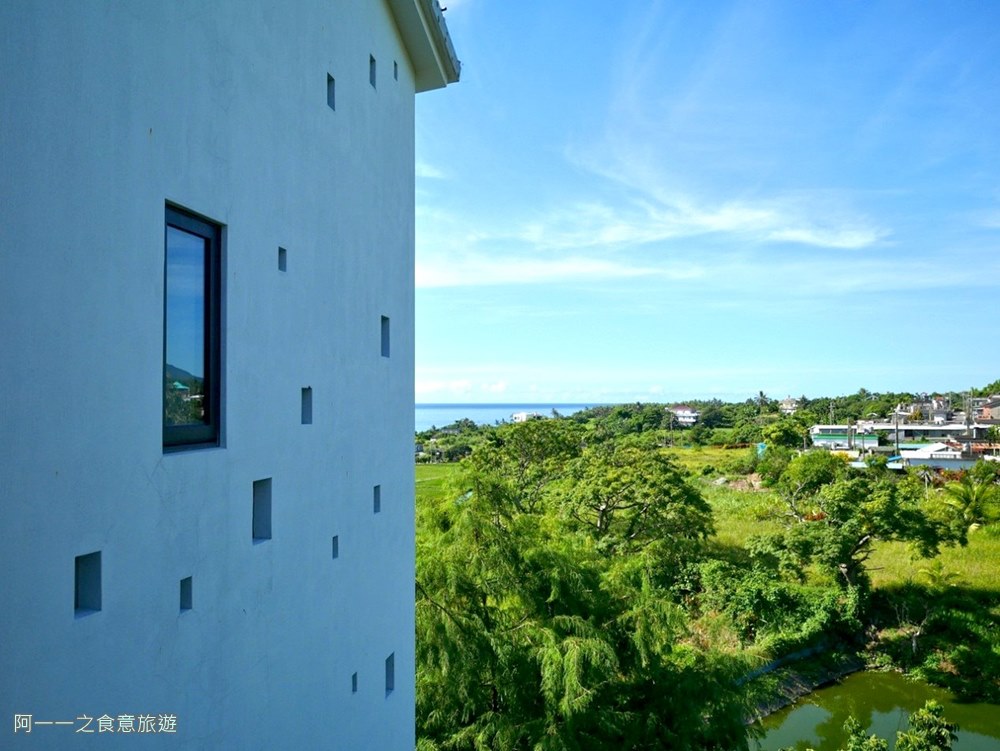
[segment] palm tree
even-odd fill
[[[954,510],[959,518],[967,527],[971,533],[987,522],[987,509],[1000,500],[1000,487],[993,483],[980,481],[967,474],[958,482],[951,482],[942,489],[946,496],[945,503]]]
[[[960,578],[957,572],[945,571],[943,564],[938,558],[924,568],[918,569],[918,575],[924,582],[930,594],[939,595],[951,588],[956,587]]]

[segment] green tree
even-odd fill
[[[788,523],[783,533],[754,540],[750,546],[756,555],[775,561],[787,572],[803,576],[808,563],[817,563],[846,587],[868,587],[866,564],[877,541],[908,541],[922,557],[936,556],[940,543],[953,540],[942,527],[928,517],[920,506],[923,488],[916,478],[896,479],[884,470],[874,469],[848,474],[844,462],[834,455],[814,451],[802,455],[791,461],[779,480],[778,488],[787,505],[786,519]]]
[[[600,447],[586,451],[568,466],[560,497],[563,515],[570,521],[571,528],[583,530],[595,540],[600,550],[621,552],[668,540],[675,545],[682,541],[702,541],[713,532],[710,507],[695,489],[689,484],[673,461],[661,451],[646,451],[627,446],[611,448]]]
[[[794,457],[794,453],[791,449],[781,446],[769,445],[758,459],[756,463],[756,469],[765,485],[772,488],[779,480]],[[756,455],[756,446],[750,450]]]
[[[909,717],[909,730],[897,732],[896,751],[948,751],[957,737],[957,726],[946,721],[943,712],[943,707],[936,702],[931,700]]]
[[[793,417],[785,417],[761,427],[761,434],[764,440],[770,445],[791,448],[800,448],[803,444],[803,439],[807,432],[807,428],[797,419]]]
[[[956,739],[957,726],[948,722],[943,715],[943,708],[935,701],[929,699],[922,708],[915,711],[909,718],[909,729],[905,731],[897,731],[895,747],[898,751],[950,751],[952,744]],[[845,722],[844,729],[848,736],[846,744],[841,751],[886,751],[888,747],[887,741],[874,735],[868,735],[861,723],[855,717],[851,717]],[[794,751],[790,747],[781,751]]]
[[[699,423],[710,429],[728,427],[731,423],[722,407],[720,403],[710,403],[700,412]]]
[[[850,716],[844,725],[844,730],[849,735],[843,751],[887,751],[888,745],[887,740],[879,738],[873,735],[868,735],[865,729],[856,718]]]
[[[681,644],[685,616],[664,584],[676,563],[666,551],[694,548],[711,527],[707,507],[666,457],[633,445],[580,447],[579,427],[567,431],[553,420],[498,428],[464,460],[453,491],[440,502],[418,508],[417,583],[417,688],[418,748],[464,751],[530,749],[551,751],[664,748],[746,748],[743,696],[734,684],[740,668],[731,660]]]
[[[964,529],[971,533],[990,520],[995,512],[995,508],[1000,501],[1000,486],[988,479],[979,479],[971,473],[963,475],[960,481],[949,483],[942,489],[945,504],[953,511],[956,519]]]
[[[789,513],[796,521],[803,521],[809,510],[799,507],[806,501],[814,497],[822,487],[835,481],[846,473],[846,460],[841,456],[825,451],[814,450],[802,454],[791,460],[777,481],[777,489],[787,505]]]
[[[708,428],[701,424],[695,424],[690,430],[688,435],[692,443],[697,446],[703,446],[710,440],[711,432]]]

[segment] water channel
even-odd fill
[[[848,716],[854,716],[873,733],[888,739],[890,751],[894,748],[897,730],[906,730],[909,713],[923,706],[929,698],[943,704],[946,720],[959,725],[958,737],[952,751],[1000,751],[1000,705],[959,703],[950,692],[920,682],[912,681],[896,673],[861,672],[846,677],[838,683],[818,690],[802,698],[795,704],[769,716],[762,721],[763,737],[751,742],[751,748],[768,751],[789,747],[801,750],[811,748],[821,751],[836,751],[847,741],[842,729]]]

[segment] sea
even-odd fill
[[[500,403],[450,404],[436,403],[415,405],[415,432],[419,432],[435,427],[444,427],[462,419],[469,419],[480,425],[494,425],[500,422],[511,422],[513,414],[520,412],[535,412],[548,417],[552,415],[553,410],[564,416],[595,406],[599,403],[544,403]]]

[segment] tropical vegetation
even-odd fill
[[[449,435],[465,441],[459,464],[418,466],[417,615],[417,703],[418,749],[485,749],[746,749],[749,721],[772,700],[773,682],[755,678],[797,657],[833,652],[859,654],[873,667],[906,670],[979,700],[1000,702],[1000,585],[995,576],[1000,560],[1000,487],[995,466],[984,464],[952,478],[890,471],[881,460],[857,470],[833,453],[802,449],[760,416],[766,404],[757,402],[754,422],[767,448],[679,448],[660,406],[606,408],[568,417],[493,427],[461,426]],[[849,749],[881,749],[880,742],[854,733]],[[914,735],[902,748],[943,748]]]

